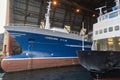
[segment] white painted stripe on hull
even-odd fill
[[[41,57],[39,58],[17,58],[5,59],[5,58],[2,60],[19,60],[32,59],[63,59],[67,58],[65,59],[74,58],[79,58],[77,57]]]
[[[26,26],[15,26],[17,27],[13,26],[8,26],[10,27],[6,26],[5,25],[5,29],[13,31],[27,32],[30,33],[41,34],[46,35],[58,37],[68,38],[69,39],[82,40],[82,37],[79,35],[68,33],[70,34],[61,32],[45,29],[42,29],[34,27]]]

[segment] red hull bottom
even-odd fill
[[[78,65],[79,63],[78,58],[64,58],[60,59],[62,58],[57,59],[59,58],[55,59],[32,59],[28,58],[30,59],[16,59],[18,60],[14,59],[16,60],[11,60],[3,59],[1,63],[1,65],[2,69],[6,72],[11,72],[22,71],[35,69],[46,68],[55,67],[59,67],[73,65]]]

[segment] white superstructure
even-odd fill
[[[97,50],[107,50],[120,51],[120,15],[119,0],[115,0],[116,4],[116,5],[117,6],[113,7],[113,11],[100,15],[97,19],[97,24],[96,22],[93,26],[93,36],[94,46],[96,49]],[[101,8],[100,10],[102,10]]]

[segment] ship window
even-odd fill
[[[109,32],[112,32],[113,31],[113,27],[109,27]]]
[[[115,26],[115,31],[119,30],[119,25],[117,26]]]
[[[98,35],[98,31],[95,31],[95,34]]]
[[[109,13],[109,18],[112,18],[118,16],[118,11],[110,14]]]
[[[105,28],[104,31],[105,34],[107,32],[107,28]]]
[[[99,34],[102,34],[102,30],[101,31],[100,29]]]
[[[103,17],[103,21],[104,20],[108,18],[108,15],[104,15]]]

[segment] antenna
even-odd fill
[[[102,9],[106,7],[107,6],[103,6],[98,8],[94,9],[96,10],[99,10],[100,12],[99,11],[99,15],[100,17],[103,13],[102,14]]]
[[[45,29],[50,29],[50,24],[49,19],[50,13],[51,3],[53,2],[49,1],[48,3],[47,12],[45,15],[46,21],[45,25]]]

